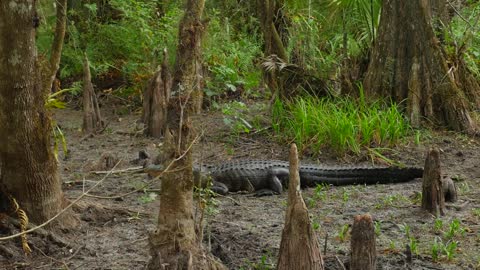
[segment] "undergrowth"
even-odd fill
[[[367,104],[362,97],[359,101],[346,97],[331,99],[310,97],[301,97],[289,102],[275,101],[273,108],[273,127],[276,134],[280,136],[282,140],[293,141],[302,149],[310,148],[317,154],[323,148],[328,147],[332,149],[339,155],[353,154],[360,155],[363,148],[380,147],[391,147],[395,145],[403,138],[411,133],[412,129],[397,105],[379,101]]]

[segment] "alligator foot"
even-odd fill
[[[262,189],[257,191],[256,191],[254,196],[257,197],[271,196],[274,195],[279,194],[273,191],[274,190],[266,189]]]

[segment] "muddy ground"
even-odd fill
[[[388,157],[408,165],[423,166],[426,150],[435,145],[441,149],[444,172],[455,178],[460,195],[457,203],[449,205],[446,215],[439,220],[421,210],[418,194],[421,190],[421,180],[392,185],[329,187],[305,190],[303,194],[311,215],[314,227],[323,248],[326,242],[325,257],[327,269],[343,269],[342,263],[348,266],[349,243],[348,226],[358,214],[370,213],[376,222],[378,269],[480,269],[480,140],[453,133],[430,132],[416,145],[413,137],[406,140],[402,145],[387,153]],[[55,238],[40,232],[28,235],[33,252],[29,257],[22,254],[19,239],[3,242],[0,251],[0,269],[143,269],[149,259],[147,240],[148,232],[154,230],[158,208],[159,183],[153,183],[140,169],[110,175],[75,208],[80,227],[56,232]],[[216,197],[205,231],[205,245],[231,269],[269,269],[275,265],[279,247],[286,206],[286,194],[263,197],[254,197],[248,194],[232,194],[227,197]],[[86,136],[80,132],[82,113],[71,109],[56,111],[55,118],[65,133],[70,153],[68,159],[60,152],[60,170],[66,195],[71,201],[105,177],[98,163],[106,156],[114,156],[108,162],[119,163],[115,170],[136,168],[129,162],[137,157],[139,150],[146,149],[153,157],[158,151],[161,140],[144,138],[138,130],[139,114],[119,105],[103,110],[109,126],[100,135]],[[199,128],[204,134],[194,149],[195,160],[207,163],[233,159],[258,158],[287,160],[288,145],[277,144],[269,129],[248,134],[232,133],[219,112],[201,114]],[[343,157],[339,159],[325,151],[315,158],[305,151],[303,161],[331,164],[372,163],[368,158]],[[459,246],[452,249],[453,258],[448,259],[444,253],[434,263],[431,252],[435,237],[445,243],[457,241]],[[406,263],[404,252],[406,244],[413,242],[418,253],[411,263]],[[0,236],[19,231],[16,227],[2,220]],[[460,220],[460,229],[450,229],[454,219]]]

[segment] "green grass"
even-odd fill
[[[273,127],[275,132],[287,141],[295,141],[300,149],[312,148],[315,153],[326,147],[333,149],[338,155],[353,154],[360,155],[363,148],[378,147],[392,147],[403,138],[411,133],[412,129],[408,122],[403,116],[397,105],[378,102],[367,104],[363,100],[357,101],[350,98],[320,99],[313,97],[301,97],[289,102],[282,102],[278,100],[273,105]]]

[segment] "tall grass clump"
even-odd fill
[[[367,104],[362,98],[358,101],[347,97],[333,99],[309,97],[301,97],[289,102],[276,101],[273,107],[273,130],[282,137],[282,139],[295,141],[302,149],[310,148],[316,152],[324,148],[332,148],[338,155],[353,154],[359,155],[363,149],[374,147],[392,147],[402,138],[409,134],[411,127],[402,114],[398,106],[379,101]]]

